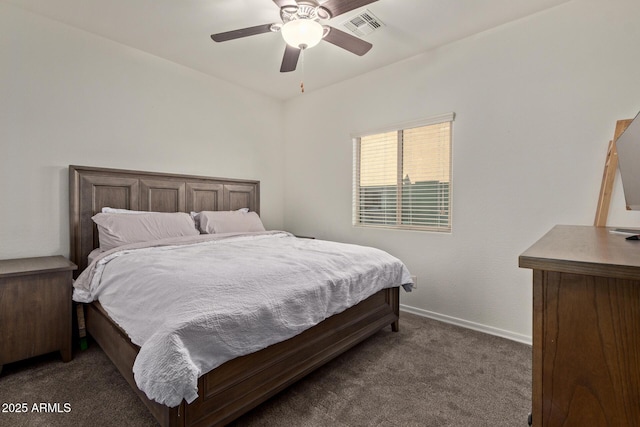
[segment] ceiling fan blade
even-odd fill
[[[211,35],[212,39],[217,42],[222,42],[231,40],[250,36],[264,33],[271,32],[271,28],[272,24],[265,24],[262,25],[240,29],[221,33]]]
[[[320,5],[331,13],[332,18],[340,15],[360,7],[367,5],[378,0],[328,0]]]
[[[292,47],[286,44],[286,47],[281,66],[280,72],[290,72],[296,69],[301,50],[297,48]]]
[[[281,8],[287,6],[297,6],[297,2],[294,0],[273,0],[276,5]]]
[[[329,33],[322,39],[357,55],[362,56],[368,52],[372,48],[372,44],[358,38],[335,28],[331,27]]]

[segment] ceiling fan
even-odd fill
[[[280,9],[281,23],[266,24],[210,35],[215,42],[222,42],[269,32],[280,32],[287,44],[285,50],[280,72],[295,71],[301,51],[314,46],[322,40],[326,41],[362,57],[372,48],[372,44],[332,27],[320,23],[321,20],[328,20],[355,9],[377,1],[377,0],[272,0]]]

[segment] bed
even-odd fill
[[[300,334],[253,353],[232,359],[201,376],[197,381],[198,397],[188,405],[184,400],[176,407],[169,407],[151,400],[137,387],[132,369],[140,349],[110,317],[98,301],[85,305],[85,320],[87,332],[97,342],[162,426],[206,426],[227,424],[320,366],[387,326],[398,331],[399,285],[381,290],[357,304],[326,319]],[[91,218],[104,207],[160,212],[227,211],[245,208],[260,213],[260,181],[229,179],[76,166],[69,166],[71,259],[78,267],[78,274],[87,267],[89,253],[99,246],[97,229]]]

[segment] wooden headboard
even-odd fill
[[[243,180],[125,170],[78,166],[69,166],[69,189],[70,237],[71,241],[70,258],[78,267],[78,275],[87,265],[87,258],[90,252],[99,246],[97,230],[91,218],[104,207],[163,212],[220,211],[248,208],[259,213],[259,181]]]

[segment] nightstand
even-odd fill
[[[0,371],[4,364],[59,350],[63,361],[68,362],[72,357],[72,275],[77,266],[62,256],[50,256],[46,257],[0,260],[0,343]]]

